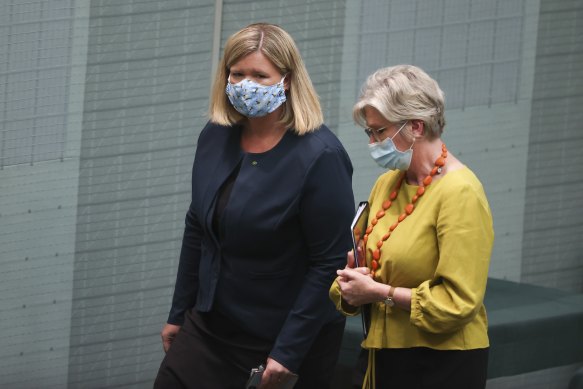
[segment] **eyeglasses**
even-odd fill
[[[368,138],[372,137],[378,142],[380,141],[380,137],[382,134],[386,129],[386,127],[382,127],[378,129],[374,129],[370,128],[366,127],[368,128],[364,128],[364,131]]]

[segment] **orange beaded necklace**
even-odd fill
[[[381,248],[386,240],[388,240],[392,233],[403,220],[413,213],[416,204],[420,197],[424,194],[427,187],[432,183],[433,177],[441,172],[447,157],[447,148],[443,143],[441,156],[437,158],[430,173],[423,181],[423,185],[418,188],[410,203],[405,206],[404,212],[400,215],[395,223],[391,225],[388,232],[377,242],[376,247],[372,254],[371,269],[371,274],[374,278],[376,272],[380,266]],[[402,183],[406,175],[405,171],[397,182],[389,196],[389,198],[382,203],[382,209],[377,212],[376,216],[366,230],[363,238],[365,248],[368,241],[368,237],[373,230],[379,219],[385,216],[387,210],[391,207],[392,203],[397,197]]]

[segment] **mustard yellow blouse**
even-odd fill
[[[411,312],[397,307],[388,307],[382,302],[373,303],[371,310],[371,324],[368,337],[362,342],[362,347],[369,349],[424,347],[443,350],[462,350],[488,347],[487,318],[483,302],[494,235],[491,213],[482,185],[470,169],[466,167],[450,172],[431,184],[416,205],[415,211],[399,225],[382,247],[377,280],[395,287],[412,288]],[[418,187],[408,184],[404,181],[396,200],[369,236],[366,252],[366,259],[369,266],[374,248],[415,194]],[[369,221],[374,217],[402,173],[398,171],[390,171],[379,177],[372,190],[369,199],[371,207]],[[339,311],[348,316],[356,315],[360,310],[346,311],[342,305],[339,286],[335,280],[330,290],[330,296]]]

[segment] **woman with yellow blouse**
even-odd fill
[[[338,276],[330,291],[330,296],[339,311],[348,316],[357,315],[365,305],[370,316],[368,334],[362,343],[363,350],[355,377],[355,386],[366,388],[485,388],[489,345],[486,313],[483,302],[494,235],[490,210],[482,185],[472,171],[449,152],[441,138],[444,126],[444,95],[436,82],[422,70],[414,66],[401,65],[381,69],[368,77],[353,111],[354,120],[365,128],[371,155],[380,166],[389,170],[378,178],[369,197],[370,211],[364,243],[365,266],[354,268],[354,256],[350,251],[346,268],[337,272]]]

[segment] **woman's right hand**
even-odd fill
[[[162,330],[161,335],[163,346],[164,351],[167,353],[172,343],[179,331],[181,327],[181,326],[170,324],[166,324]]]
[[[340,288],[342,299],[352,307],[356,307],[373,302],[382,301],[386,295],[386,291],[382,290],[386,285],[373,280],[370,269],[363,267],[352,269],[348,268],[336,271],[338,276],[336,280]]]

